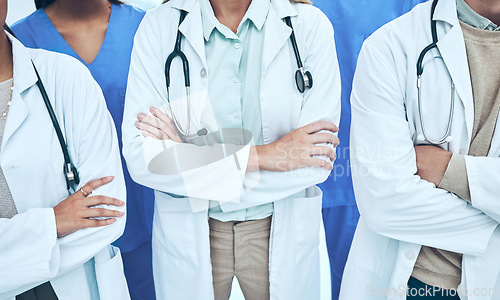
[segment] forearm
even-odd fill
[[[499,222],[500,222],[500,157],[482,157],[464,156],[466,166],[472,205],[476,208],[482,211]]]
[[[455,194],[461,198],[470,202],[471,200],[469,185],[467,174],[467,170],[464,156],[457,154],[453,154],[442,180],[438,186],[440,188],[446,190]]]

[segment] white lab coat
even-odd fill
[[[220,187],[220,181],[229,179],[236,168],[233,157],[227,157],[229,163],[215,176],[198,176],[200,180],[183,183],[183,175],[157,175],[148,171],[142,144],[151,138],[143,140],[140,130],[134,128],[138,112],[148,112],[151,106],[162,106],[166,101],[164,69],[166,59],[174,47],[181,8],[189,12],[180,29],[183,35],[182,49],[189,60],[192,95],[207,93],[209,72],[206,62],[199,4],[198,0],[173,0],[147,13],[136,35],[127,90],[123,127],[124,155],[133,179],[156,190],[156,202],[153,233],[153,257],[156,292],[159,299],[213,299],[207,208],[200,212],[193,207],[203,201],[208,209],[208,199],[177,198],[170,194],[186,195],[186,184],[202,187],[216,199],[230,188],[241,188],[248,158],[248,146],[236,154],[242,176],[236,176],[230,185]],[[319,10],[309,5],[292,5],[286,0],[273,0],[264,28],[265,32],[260,99],[264,142],[269,143],[277,140],[294,129],[321,119],[332,121],[338,125],[340,114],[340,79],[331,23]],[[221,205],[223,211],[228,212],[274,202],[270,256],[270,291],[272,299],[319,299],[320,281],[319,240],[322,192],[315,185],[327,179],[330,172],[319,168],[309,168],[285,173],[260,172],[260,182],[238,202],[228,202]],[[297,65],[289,39],[291,30],[280,18],[291,16],[305,68],[314,75],[314,87],[302,95],[295,86],[294,75]],[[183,93],[183,79],[180,64],[172,66],[173,88]],[[203,123],[193,117],[192,132],[199,130]],[[193,116],[210,103],[192,106]],[[180,117],[185,110],[185,102],[174,113]],[[218,130],[207,121],[208,131]],[[197,170],[197,174],[204,175],[203,167]],[[305,195],[299,198],[293,196],[298,193]]]
[[[99,299],[128,299],[128,292],[124,279],[120,254],[111,255],[115,249],[108,245],[121,235],[125,224],[125,218],[120,219],[111,226],[81,230],[62,238],[57,238],[56,225],[53,207],[69,196],[63,173],[63,158],[61,149],[48,113],[36,83],[37,79],[31,61],[36,65],[54,109],[66,140],[72,160],[79,172],[82,185],[92,180],[107,176],[115,176],[114,181],[94,191],[94,195],[105,195],[125,200],[126,195],[115,129],[105,104],[101,90],[86,68],[74,59],[68,56],[45,51],[28,49],[9,35],[12,43],[14,67],[14,87],[11,107],[7,119],[1,147],[0,162],[19,214],[10,219],[0,219],[0,299],[13,299],[17,295],[44,282],[50,281],[59,299]]]
[[[354,187],[361,215],[344,274],[340,299],[405,299],[404,290],[422,245],[443,249],[464,254],[461,289],[469,292],[461,299],[500,299],[500,233],[497,225],[500,220],[500,121],[497,126],[488,157],[465,157],[472,200],[472,204],[416,176],[416,160],[414,145],[423,143],[418,138],[421,132],[417,101],[416,62],[421,50],[431,42],[430,19],[431,1],[416,7],[409,13],[383,27],[366,41],[360,55],[352,93],[352,127],[351,138],[353,150],[352,161]],[[457,17],[455,0],[440,0],[437,5],[434,18],[437,22],[439,40],[438,48],[425,55],[422,82],[422,99],[426,128],[430,138],[436,139],[445,133],[450,107],[451,77],[456,85],[455,109],[452,131],[453,141],[442,146],[453,153],[468,154],[474,117],[474,105],[464,38]]]

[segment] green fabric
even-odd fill
[[[264,44],[264,33],[263,28],[270,6],[270,0],[253,0],[245,15],[239,25],[236,34],[227,27],[219,22],[215,16],[209,0],[200,0],[200,4],[209,78],[208,92],[219,129],[230,128],[240,128],[248,130],[252,133],[255,145],[263,145],[261,112],[259,95],[260,89],[262,55]],[[212,202],[209,211],[209,216],[220,221],[241,221],[262,219],[272,215],[274,208],[272,203],[234,212],[224,213],[216,202]]]
[[[458,18],[463,22],[473,27],[485,30],[496,31],[500,31],[500,26],[498,26],[488,19],[482,16],[477,13],[463,0],[457,0],[457,10]]]

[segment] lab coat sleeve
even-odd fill
[[[416,157],[408,123],[406,119],[404,97],[404,81],[398,78],[397,68],[406,68],[406,63],[402,61],[395,61],[395,45],[387,46],[367,40],[361,52],[354,80],[351,102],[352,106],[352,127],[351,132],[353,185],[361,215],[372,231],[387,237],[403,241],[470,255],[480,255],[485,252],[491,236],[498,223],[470,204],[449,192],[438,188],[417,176]],[[487,174],[493,174],[494,167]],[[480,177],[485,178],[484,172]]]
[[[59,267],[59,263],[58,259],[53,259],[59,257],[59,248],[57,245],[57,231],[53,208],[35,208],[23,213],[19,214],[10,219],[0,219],[0,235],[1,239],[0,246],[0,299],[14,296],[19,293],[11,293],[12,290],[27,283],[37,282],[50,280],[56,274]]]
[[[132,178],[137,182],[161,192],[204,199],[226,201],[239,196],[241,191],[243,178],[246,171],[250,150],[249,145],[243,147],[233,155],[225,157],[219,160],[217,170],[211,164],[212,153],[218,152],[221,144],[210,146],[198,146],[191,144],[182,144],[171,141],[163,141],[158,143],[168,143],[170,151],[165,151],[161,163],[170,166],[174,169],[176,164],[191,165],[195,157],[199,164],[188,172],[179,171],[172,174],[165,175],[158,172],[152,173],[149,169],[146,160],[148,145],[156,143],[152,138],[145,139],[135,125],[138,113],[148,113],[151,107],[160,107],[167,102],[166,82],[164,72],[165,60],[173,48],[173,38],[172,45],[166,45],[165,41],[161,39],[160,25],[150,19],[158,18],[156,10],[147,13],[136,34],[132,55],[126,96],[123,125],[123,153]],[[189,153],[197,153],[186,160],[178,159],[176,152],[185,156]],[[183,75],[178,73],[172,76],[178,77]],[[186,180],[187,176],[197,180]],[[173,71],[180,70],[173,67]]]
[[[499,222],[500,222],[500,201],[499,197],[500,193],[500,158],[496,157],[481,157],[465,156],[466,166],[472,205],[476,208],[482,211]]]
[[[15,216],[9,220],[0,219],[0,234],[1,238],[0,251],[0,298],[14,296],[40,284],[58,277],[82,265],[115,240],[124,232],[125,217],[120,218],[110,226],[80,230],[63,238],[57,238],[56,222],[53,208],[35,208]],[[107,108],[101,90],[85,67],[71,58],[61,57],[57,64],[66,63],[66,71],[57,74],[61,87],[68,90],[57,92],[57,103],[54,107],[62,128],[65,132],[73,162],[78,170],[81,182],[80,187],[93,180],[108,176],[115,176],[112,182],[93,191],[92,195],[104,195],[126,201],[126,191],[123,177],[115,127]],[[44,76],[44,69],[40,68],[42,80],[47,83],[54,81]],[[125,207],[121,208],[110,207],[125,212]],[[42,192],[39,197],[47,197]],[[49,90],[52,85],[46,84]],[[42,64],[35,59],[37,65]],[[57,201],[65,200],[65,196]]]
[[[116,130],[111,116],[107,109],[104,97],[99,86],[94,80],[88,70],[83,65],[77,64],[83,68],[80,75],[74,77],[76,81],[73,86],[83,85],[81,95],[77,97],[77,92],[74,92],[74,102],[80,102],[73,105],[73,117],[76,123],[72,128],[76,137],[74,141],[76,156],[75,162],[80,176],[80,187],[93,180],[108,176],[115,176],[113,181],[93,191],[92,195],[101,195],[118,199],[126,203],[126,191]],[[60,265],[58,275],[63,274],[81,265],[94,256],[101,250],[119,238],[123,233],[127,217],[123,216],[114,223],[105,227],[84,229],[57,240],[60,250]],[[102,206],[105,208],[125,212],[127,207]],[[67,129],[72,125],[67,124]]]
[[[307,26],[312,29],[307,36],[306,43],[309,48],[306,55],[302,57],[304,62],[304,70],[310,71],[313,77],[313,87],[304,94],[303,103],[297,128],[307,125],[316,121],[323,120],[332,122],[338,126],[340,121],[341,103],[341,92],[340,75],[334,40],[334,32],[331,24],[325,15],[315,8],[307,7],[315,10],[314,15],[308,22],[315,22]],[[273,172],[261,171],[259,183],[238,203],[234,202],[222,204],[221,206],[224,212],[233,211],[284,199],[315,185],[323,182],[330,176],[330,171],[317,167],[310,167],[287,172]]]

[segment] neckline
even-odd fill
[[[478,42],[487,45],[494,44],[496,45],[500,43],[500,31],[495,31],[477,28],[460,20],[459,22],[463,31],[464,39],[470,41],[474,42]]]
[[[9,85],[9,89],[12,84],[13,80],[13,78],[11,78],[2,82],[0,82],[0,87],[4,86],[5,85]]]
[[[113,28],[115,17],[116,4],[112,4],[111,11],[106,31],[105,36],[97,54],[92,61],[93,62],[88,63],[83,59],[80,56],[63,37],[54,25],[46,13],[44,9],[40,9],[42,16],[46,21],[48,26],[54,35],[67,49],[70,53],[70,55],[76,58],[88,68],[89,68],[96,63],[100,57],[104,47],[109,41]]]

